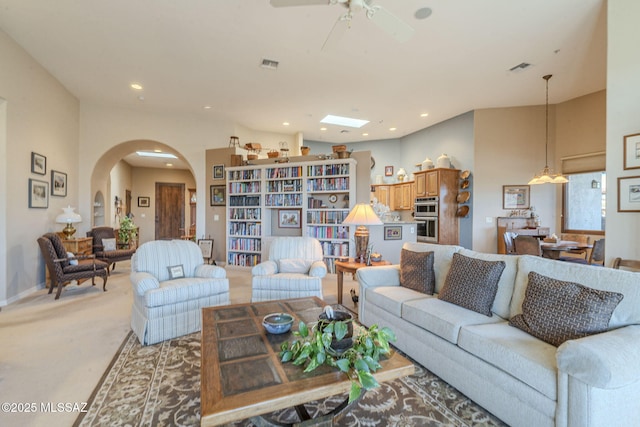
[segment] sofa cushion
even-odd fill
[[[407,321],[428,331],[454,344],[458,343],[458,337],[460,328],[466,325],[470,325],[492,323],[504,321],[497,316],[489,317],[453,304],[438,299],[438,298],[425,296],[424,298],[409,300],[405,301],[402,305],[402,318]]]
[[[179,303],[191,300],[198,300],[198,299],[222,293],[229,293],[229,285],[228,280],[201,278],[184,278],[161,282],[159,288],[148,290],[144,295],[145,307],[154,307]]]
[[[441,299],[488,316],[492,316],[491,310],[498,288],[498,283],[505,266],[505,261],[487,261],[462,255],[454,252],[452,263],[443,288],[437,297]]]
[[[433,268],[434,256],[434,252],[415,252],[404,248],[401,250],[400,267],[400,285],[426,294],[433,295],[435,288],[435,276]]]
[[[464,248],[452,245],[443,245],[418,242],[407,242],[403,244],[403,249],[407,249],[416,252],[433,252],[434,256],[435,288],[435,292],[439,293],[444,285],[446,277],[451,265],[453,254],[458,252]]]
[[[366,301],[376,306],[381,308],[397,317],[401,317],[402,311],[402,306],[405,302],[417,299],[428,298],[433,298],[429,296],[417,291],[408,288],[397,286],[379,286],[381,287],[369,288],[364,289]]]
[[[510,304],[513,292],[515,280],[517,274],[518,264],[518,256],[511,255],[482,253],[467,249],[462,249],[459,253],[465,256],[481,259],[487,261],[505,261],[505,268],[498,283],[498,288],[492,308],[492,312],[505,319],[509,319],[510,309]]]
[[[309,260],[289,258],[284,258],[279,260],[278,259],[279,271],[281,273],[298,273],[307,274],[313,261]]]
[[[498,367],[551,399],[555,401],[557,397],[556,347],[546,343],[516,328],[510,327],[506,321],[491,324],[463,326],[460,331],[458,342],[458,346],[486,362]]]
[[[619,293],[598,290],[587,287],[577,283],[562,281],[544,276],[535,272],[529,272],[529,281],[522,306],[523,312],[511,318],[510,324],[540,339],[553,345],[558,346],[565,341],[599,333],[608,330],[610,318],[618,303],[623,299],[623,295]]]

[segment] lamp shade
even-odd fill
[[[369,203],[357,203],[345,219],[342,224],[345,225],[382,225],[383,223],[378,216],[373,210]]]

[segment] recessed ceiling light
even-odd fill
[[[345,117],[330,115],[326,115],[321,121],[321,123],[325,123],[356,128],[359,128],[370,122],[368,120],[364,120]]]
[[[285,126],[289,126],[291,124],[288,122],[283,122],[284,127]]]
[[[213,108],[209,105],[206,105],[202,108],[206,109],[210,109]]]
[[[419,116],[422,117],[426,117],[430,114],[426,113],[423,113]]]
[[[138,83],[133,83],[129,86],[133,89],[136,90],[141,90],[143,89],[142,85],[141,85]]]
[[[366,133],[363,133],[362,136],[367,136],[370,134]]]
[[[177,159],[177,155],[176,157],[175,155],[170,153],[154,152],[140,151],[136,151],[137,156],[146,157],[167,158]]]
[[[389,128],[390,131],[394,131],[398,128],[394,127]]]
[[[424,7],[419,9],[414,13],[414,17],[419,20],[422,20],[428,18],[432,13],[432,9],[431,9],[427,7]]]
[[[325,127],[321,127],[320,129],[321,131],[325,131],[328,129]]]
[[[168,167],[172,167],[174,165],[171,163],[166,163],[167,168]]]
[[[153,151],[157,153],[161,153],[163,151],[160,149],[154,149]]]

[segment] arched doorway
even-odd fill
[[[163,202],[157,195],[157,184],[181,185],[186,189],[196,187],[195,175],[190,165],[179,152],[166,144],[151,140],[132,140],[116,145],[103,154],[97,162],[91,176],[91,195],[93,202],[93,221],[92,226],[103,225],[117,228],[121,220],[128,211],[139,229],[139,243],[157,239],[156,229],[158,225],[171,225],[171,234],[160,236],[164,238],[178,238],[192,225],[187,223],[192,216],[191,210],[197,208],[191,201],[190,192],[184,191],[181,199]],[[124,159],[137,151],[171,153],[179,158],[171,161],[179,167],[165,165],[169,161],[146,163],[135,158],[130,164]],[[102,194],[103,202],[101,207],[95,201],[98,194]],[[169,203],[162,209],[158,209],[157,203]],[[170,221],[179,221],[178,225]]]

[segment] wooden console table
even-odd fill
[[[349,273],[353,274],[360,268],[364,267],[368,267],[366,263],[362,263],[356,262],[352,257],[347,261],[336,261],[334,262],[337,278],[338,304],[342,304],[343,284],[344,277],[344,273]],[[378,266],[391,265],[391,262],[384,260],[379,261],[372,261],[370,266]]]

